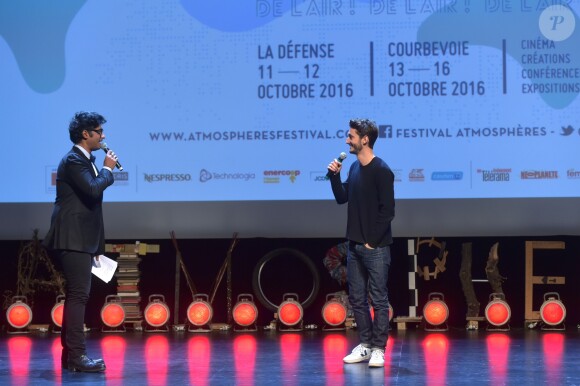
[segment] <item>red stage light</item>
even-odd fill
[[[109,327],[114,328],[118,327],[124,323],[125,319],[125,310],[120,301],[120,297],[116,295],[110,295],[106,297],[104,306],[101,310],[101,319],[104,325]]]
[[[19,330],[28,327],[32,320],[32,311],[30,307],[26,304],[27,300],[25,296],[16,296],[12,298],[13,304],[9,306],[6,312],[7,321],[12,327]]]
[[[504,294],[499,293],[495,293],[490,295],[490,300],[485,310],[485,315],[486,319],[491,325],[499,327],[504,325],[508,323],[511,317],[511,310],[509,306],[505,300]]]
[[[238,297],[238,301],[233,309],[233,318],[236,324],[240,326],[245,327],[252,326],[256,322],[258,315],[258,311],[253,301],[253,296],[250,294],[240,294]]]
[[[388,314],[389,318],[389,322],[391,321],[394,315],[394,310],[390,304],[389,305],[389,310]],[[372,307],[370,307],[371,318],[374,320],[374,308]]]
[[[256,306],[252,303],[246,302],[244,303],[240,303],[235,306],[233,311],[233,315],[234,321],[238,324],[242,326],[247,326],[251,325],[256,322],[257,315],[257,311]]]
[[[56,303],[53,307],[51,311],[51,318],[54,325],[59,328],[63,328],[62,327],[64,308],[64,303],[65,299],[64,295],[59,295],[56,299]]]
[[[297,300],[298,298],[297,294],[284,294],[283,297],[284,301],[280,305],[278,309],[278,317],[281,323],[287,326],[294,326],[298,324],[302,321],[303,315],[303,309],[301,305]]]
[[[150,295],[149,299],[149,303],[146,307],[144,313],[144,317],[147,324],[153,327],[161,327],[165,325],[168,321],[170,317],[170,312],[168,307],[165,303],[164,296],[156,294],[154,295]]]
[[[565,320],[566,314],[566,309],[563,303],[560,301],[559,294],[555,292],[551,292],[544,295],[544,302],[540,309],[540,315],[543,322],[551,326],[555,326],[561,324]]]
[[[341,302],[337,296],[333,294],[327,295],[327,300],[322,309],[322,316],[325,323],[330,326],[335,327],[342,325],[346,321],[347,311],[345,305]]]
[[[427,323],[433,326],[439,326],[443,324],[447,321],[449,314],[449,310],[446,304],[443,299],[443,294],[439,293],[430,293],[429,296],[429,301],[425,305],[423,309],[423,315]]]
[[[198,327],[205,326],[209,324],[213,316],[213,310],[211,306],[208,301],[208,295],[203,294],[199,294],[195,296],[193,301],[189,306],[187,312],[187,316],[190,323],[194,326]]]

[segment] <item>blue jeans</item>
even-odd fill
[[[347,269],[349,292],[349,301],[353,311],[361,343],[365,346],[374,349],[385,350],[389,327],[389,308],[387,282],[391,258],[389,246],[370,249],[359,243],[349,242],[347,258]],[[374,310],[374,322],[371,317],[368,301],[369,296]]]

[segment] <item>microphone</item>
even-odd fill
[[[339,156],[336,160],[338,161],[336,162],[342,163],[343,161],[347,156],[348,155],[344,152],[341,152]],[[326,175],[325,178],[325,179],[329,179],[334,173],[333,172],[329,170]]]
[[[110,150],[105,142],[101,142],[100,146],[102,150],[106,153]],[[123,171],[123,168],[119,161],[117,159],[116,166],[120,171]]]

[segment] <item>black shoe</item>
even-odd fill
[[[106,365],[105,364],[104,361],[102,358],[94,358],[96,359],[88,358],[91,359],[94,363]],[[67,369],[68,367],[68,361],[64,359],[61,359],[61,365],[63,369]],[[106,366],[105,367],[106,369]]]
[[[106,368],[103,362],[98,363],[87,357],[85,354],[77,358],[69,358],[67,363],[67,367],[69,371],[78,372],[103,372]]]

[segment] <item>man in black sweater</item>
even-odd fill
[[[348,215],[346,237],[349,242],[347,258],[347,274],[349,290],[349,300],[353,310],[361,343],[348,355],[343,359],[345,363],[356,363],[369,360],[369,367],[384,367],[384,352],[388,336],[389,308],[387,285],[388,273],[391,261],[390,248],[392,241],[391,222],[394,217],[394,174],[386,163],[374,154],[373,147],[378,135],[378,129],[375,123],[367,119],[356,119],[349,122],[350,128],[346,143],[350,147],[349,152],[357,156],[357,160],[351,165],[346,181],[342,183],[340,177],[341,163],[335,160],[328,165],[332,190],[338,204],[348,203]],[[371,317],[368,301],[369,296],[374,310],[374,322]]]

